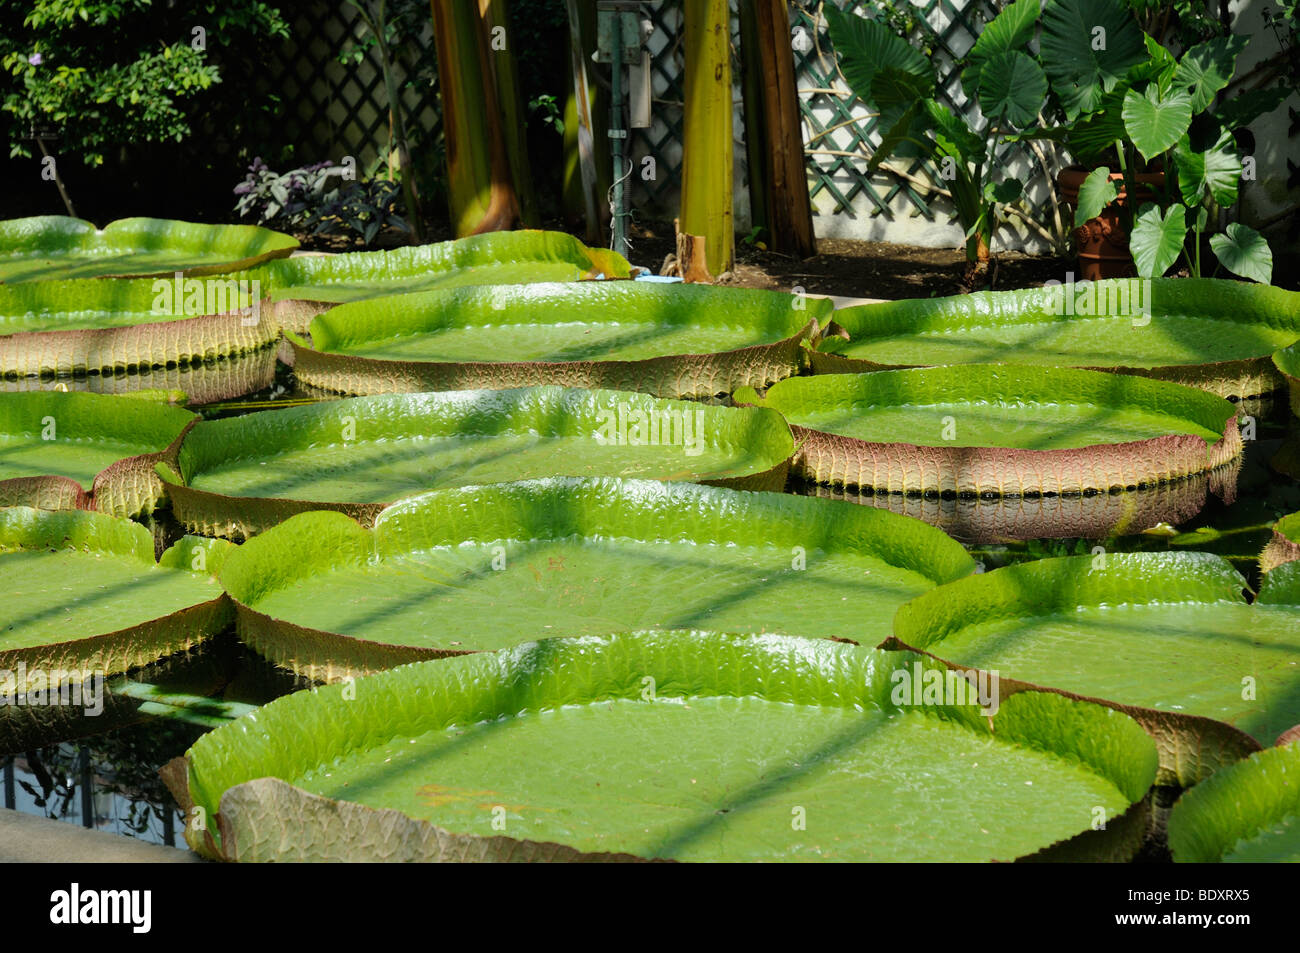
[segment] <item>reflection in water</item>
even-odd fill
[[[1238,460],[1223,468],[1152,488],[1119,492],[1095,491],[1090,495],[988,496],[969,498],[937,493],[877,493],[850,486],[833,486],[800,480],[791,482],[790,489],[797,493],[864,504],[918,518],[939,527],[964,543],[1072,537],[1099,539],[1137,533],[1163,522],[1176,525],[1197,516],[1212,491],[1218,496],[1237,472]]]
[[[61,385],[70,391],[106,394],[120,394],[148,390],[179,390],[187,394],[189,405],[199,405],[246,395],[269,386],[274,381],[276,366],[276,348],[272,345],[231,357],[195,364],[63,377],[29,377],[0,379],[0,393],[52,390]]]

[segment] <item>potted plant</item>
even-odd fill
[[[1226,209],[1236,202],[1243,168],[1232,133],[1282,102],[1287,92],[1282,86],[1258,90],[1215,104],[1249,39],[1228,34],[1194,44],[1179,59],[1141,29],[1123,0],[1048,0],[1042,15],[1040,58],[1063,122],[1056,127],[1024,134],[1060,140],[1080,164],[1064,170],[1058,180],[1063,202],[1073,207],[1081,276],[1090,280],[1136,273],[1144,277],[1160,276],[1182,256],[1191,275],[1201,274],[1201,248],[1212,208]],[[1267,282],[1271,273],[1271,253],[1262,235],[1236,222],[1209,241],[1221,265],[1237,275]]]

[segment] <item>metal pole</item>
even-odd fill
[[[10,755],[5,762],[3,774],[4,807],[11,810],[16,809],[16,793],[15,778],[14,757]]]
[[[93,828],[96,822],[93,795],[93,774],[90,748],[82,745],[80,752],[81,758],[81,790],[82,820],[83,826],[87,828]]]
[[[623,43],[621,13],[616,11],[613,16],[614,49],[611,59],[611,90],[610,127],[611,149],[614,171],[612,221],[613,250],[622,256],[627,254],[626,226],[623,207],[623,141],[627,134],[622,125],[622,68]]]

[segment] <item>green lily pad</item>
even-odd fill
[[[1261,746],[1300,720],[1300,562],[1272,571],[1253,605],[1244,599],[1245,581],[1223,558],[1204,553],[1104,553],[1094,555],[1045,559],[994,570],[922,595],[898,611],[893,630],[901,647],[929,652],[954,665],[1000,672],[1000,677],[1100,701],[1128,712],[1158,737],[1163,782],[1188,786]]]
[[[4,687],[18,695],[37,688],[54,670],[112,675],[191,648],[223,629],[231,619],[231,607],[214,577],[232,546],[228,542],[185,537],[154,560],[154,538],[144,526],[100,513],[81,511],[50,512],[24,507],[0,508],[0,572],[6,584],[0,620],[0,671],[24,673]]]
[[[142,372],[151,369],[182,369],[253,352],[271,350],[280,338],[279,326],[256,305],[259,287],[226,278],[44,281],[0,286],[0,376],[9,381],[43,377],[78,378]]]
[[[289,255],[299,244],[293,237],[261,227],[242,225],[210,225],[163,219],[131,218],[114,221],[100,231],[84,220],[61,216],[42,216],[0,221],[0,282],[13,283],[38,280],[163,275],[179,271],[188,274],[210,274],[250,267],[264,261]]]
[[[531,638],[605,633],[640,628],[706,627],[719,630],[764,631],[875,642],[885,637],[895,608],[916,594],[972,571],[974,563],[962,547],[935,528],[888,512],[788,495],[641,480],[559,478],[432,491],[389,506],[368,530],[337,512],[301,513],[243,544],[226,564],[221,580],[238,605],[240,637],[277,664],[313,678],[331,680],[415,660],[507,647]]]
[[[252,536],[298,512],[331,508],[370,524],[387,503],[436,488],[553,476],[613,476],[702,482],[748,489],[782,490],[794,446],[788,427],[775,411],[730,408],[659,399],[636,393],[540,387],[501,391],[471,391],[355,398],[202,422],[188,434],[179,454],[180,480],[169,487],[173,512],[189,529],[211,535]]]
[[[1286,382],[1289,393],[1291,410],[1295,416],[1300,417],[1300,342],[1277,351],[1272,358],[1274,366]]]
[[[620,255],[607,249],[587,247],[567,233],[532,230],[488,233],[436,244],[335,255],[305,255],[270,263],[242,277],[255,278],[270,290],[275,318],[284,326],[302,333],[313,316],[335,304],[386,295],[464,286],[629,278],[631,265]]]
[[[1293,513],[1282,517],[1273,525],[1271,538],[1262,551],[1260,557],[1260,567],[1263,572],[1268,572],[1283,564],[1300,559],[1300,513]]]
[[[1283,383],[1267,356],[1300,338],[1300,294],[1268,286],[1214,279],[1114,279],[1097,283],[868,304],[837,311],[834,319],[848,337],[831,335],[821,341],[812,361],[818,373],[870,371],[885,368],[999,362],[1113,370],[1193,384],[1225,397],[1250,398],[1276,391]]]
[[[165,458],[174,461],[182,433],[198,418],[193,413],[155,400],[52,391],[0,394],[0,503],[58,509],[67,505],[47,505],[62,496],[60,489],[69,481],[76,487],[72,505],[91,503],[85,491],[91,489],[95,508],[113,515],[129,517],[151,512],[161,499],[162,485],[152,468]]]
[[[662,397],[713,397],[746,385],[763,387],[796,373],[805,361],[802,343],[814,330],[813,320],[830,314],[830,302],[764,291],[635,282],[579,282],[464,288],[385,297],[340,306],[315,318],[310,324],[311,347],[291,335],[297,380],[328,392],[355,394],[497,388],[543,384],[639,391]]]
[[[1180,797],[1173,807],[1168,824],[1168,841],[1175,862],[1277,863],[1300,863],[1300,743],[1294,743],[1264,750],[1222,770]]]
[[[851,489],[860,501],[897,510],[923,499],[943,502],[923,514],[959,538],[981,541],[1046,537],[1102,537],[1191,518],[1204,502],[1211,474],[1216,492],[1231,502],[1242,444],[1232,403],[1202,391],[1168,382],[1091,371],[1008,365],[968,365],[791,378],[774,385],[761,400],[752,389],[738,391],[735,400],[777,410],[792,424],[799,448],[792,468],[795,476],[811,483]],[[1152,495],[1147,490],[1192,483],[1189,492]]]
[[[1117,712],[1043,693],[1024,693],[1006,701],[990,720],[971,704],[904,707],[891,699],[896,678],[934,669],[929,660],[818,640],[676,631],[550,639],[493,653],[403,667],[350,684],[297,693],[206,735],[165,775],[190,817],[205,817],[204,833],[187,824],[186,838],[199,852],[229,860],[856,860],[961,861],[1129,857],[1144,826],[1143,801],[1156,770],[1154,745],[1135,723]],[[1097,816],[1107,817],[1106,830],[1090,830]]]

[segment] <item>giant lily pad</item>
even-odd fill
[[[311,321],[311,347],[293,337],[295,372],[301,382],[327,391],[350,394],[432,391],[547,384],[640,391],[662,397],[711,397],[745,385],[763,387],[796,373],[804,359],[802,343],[814,330],[813,319],[830,313],[829,301],[761,291],[638,282],[583,282],[464,288],[385,297],[340,306]]]
[[[163,219],[132,218],[115,221],[98,231],[90,222],[64,216],[43,216],[0,221],[0,282],[11,283],[36,280],[161,275],[179,271],[188,274],[210,274],[246,268],[267,260],[289,255],[299,244],[290,236],[260,227],[241,225],[210,225]]]
[[[1300,513],[1293,513],[1279,519],[1272,527],[1272,535],[1260,556],[1260,567],[1263,572],[1267,572],[1285,563],[1300,559]]]
[[[637,628],[707,627],[720,630],[761,631],[877,642],[886,636],[893,611],[910,597],[973,570],[973,562],[960,545],[927,524],[879,510],[786,495],[640,480],[558,478],[433,491],[392,505],[367,530],[338,512],[301,513],[243,544],[227,563],[221,580],[237,603],[240,637],[277,664],[314,678],[332,680],[415,660],[507,647],[532,637],[607,633]]]
[[[256,286],[224,278],[157,279],[151,280],[86,280],[38,282],[0,286],[0,375],[9,381],[40,377],[79,378],[140,373],[153,369],[182,369],[253,352],[273,350],[281,332],[273,320],[257,307]]]
[[[187,824],[187,841],[207,856],[243,861],[335,860],[626,861],[638,859],[956,861],[1129,857],[1144,827],[1143,806],[1157,763],[1152,742],[1132,720],[1114,711],[1044,693],[1017,694],[986,719],[977,705],[903,706],[893,699],[897,679],[932,670],[930,660],[818,640],[675,631],[549,639],[494,653],[401,667],[360,681],[287,696],[202,738],[164,775],[189,816],[205,818],[203,833]],[[1090,830],[1097,816],[1107,817],[1106,830]]]
[[[775,411],[729,408],[658,399],[637,393],[540,387],[501,391],[475,391],[355,398],[200,423],[187,437],[179,453],[179,480],[169,488],[174,513],[190,530],[245,538],[302,511],[331,508],[370,524],[388,502],[435,488],[552,476],[611,476],[693,481],[751,489],[782,490],[794,446],[788,427]]]
[[[939,299],[917,299],[863,305],[838,311],[834,317],[847,336],[828,335],[812,358],[815,371],[832,373],[934,365],[1007,362],[1120,371],[1198,386],[1225,397],[1251,398],[1277,391],[1282,383],[1268,356],[1300,338],[1300,294],[1269,286],[1214,279],[1158,279],[1124,279],[1003,292],[985,292]]]
[[[1168,841],[1175,862],[1202,862],[1255,863],[1300,862],[1300,743],[1295,743],[1268,749],[1224,769],[1181,796],[1173,808],[1168,823]]]
[[[79,511],[50,512],[24,507],[0,508],[0,575],[4,580],[4,598],[0,612],[0,670],[15,674],[5,688],[17,695],[41,688],[52,672],[115,674],[191,648],[220,631],[231,620],[230,606],[214,576],[232,545],[224,541],[184,537],[155,561],[153,535],[139,524],[95,512]]]
[[[893,627],[901,647],[923,650],[959,666],[998,671],[1001,677],[1105,702],[1131,714],[1158,738],[1164,782],[1189,785],[1269,742],[1300,719],[1300,562],[1270,572],[1254,605],[1243,599],[1244,579],[1222,558],[1203,553],[1098,554],[1091,556],[1051,558],[994,570],[922,595],[899,610]]]
[[[49,509],[89,506],[91,489],[95,508],[110,514],[129,517],[152,511],[161,498],[162,486],[153,467],[163,460],[175,461],[182,433],[198,418],[186,410],[145,398],[119,398],[89,394],[39,391],[0,395],[0,505],[26,505]]]
[[[267,264],[248,275],[270,289],[276,319],[287,328],[304,332],[312,317],[338,303],[399,293],[474,285],[567,281],[598,278],[627,279],[631,267],[621,255],[606,249],[588,247],[566,233],[530,230],[477,235],[438,244],[335,255],[306,255]]]
[[[923,514],[957,537],[979,541],[1074,536],[1097,538],[1189,518],[1202,507],[1210,474],[1220,495],[1232,500],[1241,445],[1234,406],[1224,399],[1173,383],[1099,372],[1006,365],[973,365],[792,378],[775,384],[761,400],[751,388],[737,393],[736,400],[779,410],[793,426],[799,448],[792,470],[810,483],[849,488],[861,502],[901,511],[923,499],[938,503]],[[1191,483],[1193,492],[1152,496],[1146,490]]]

